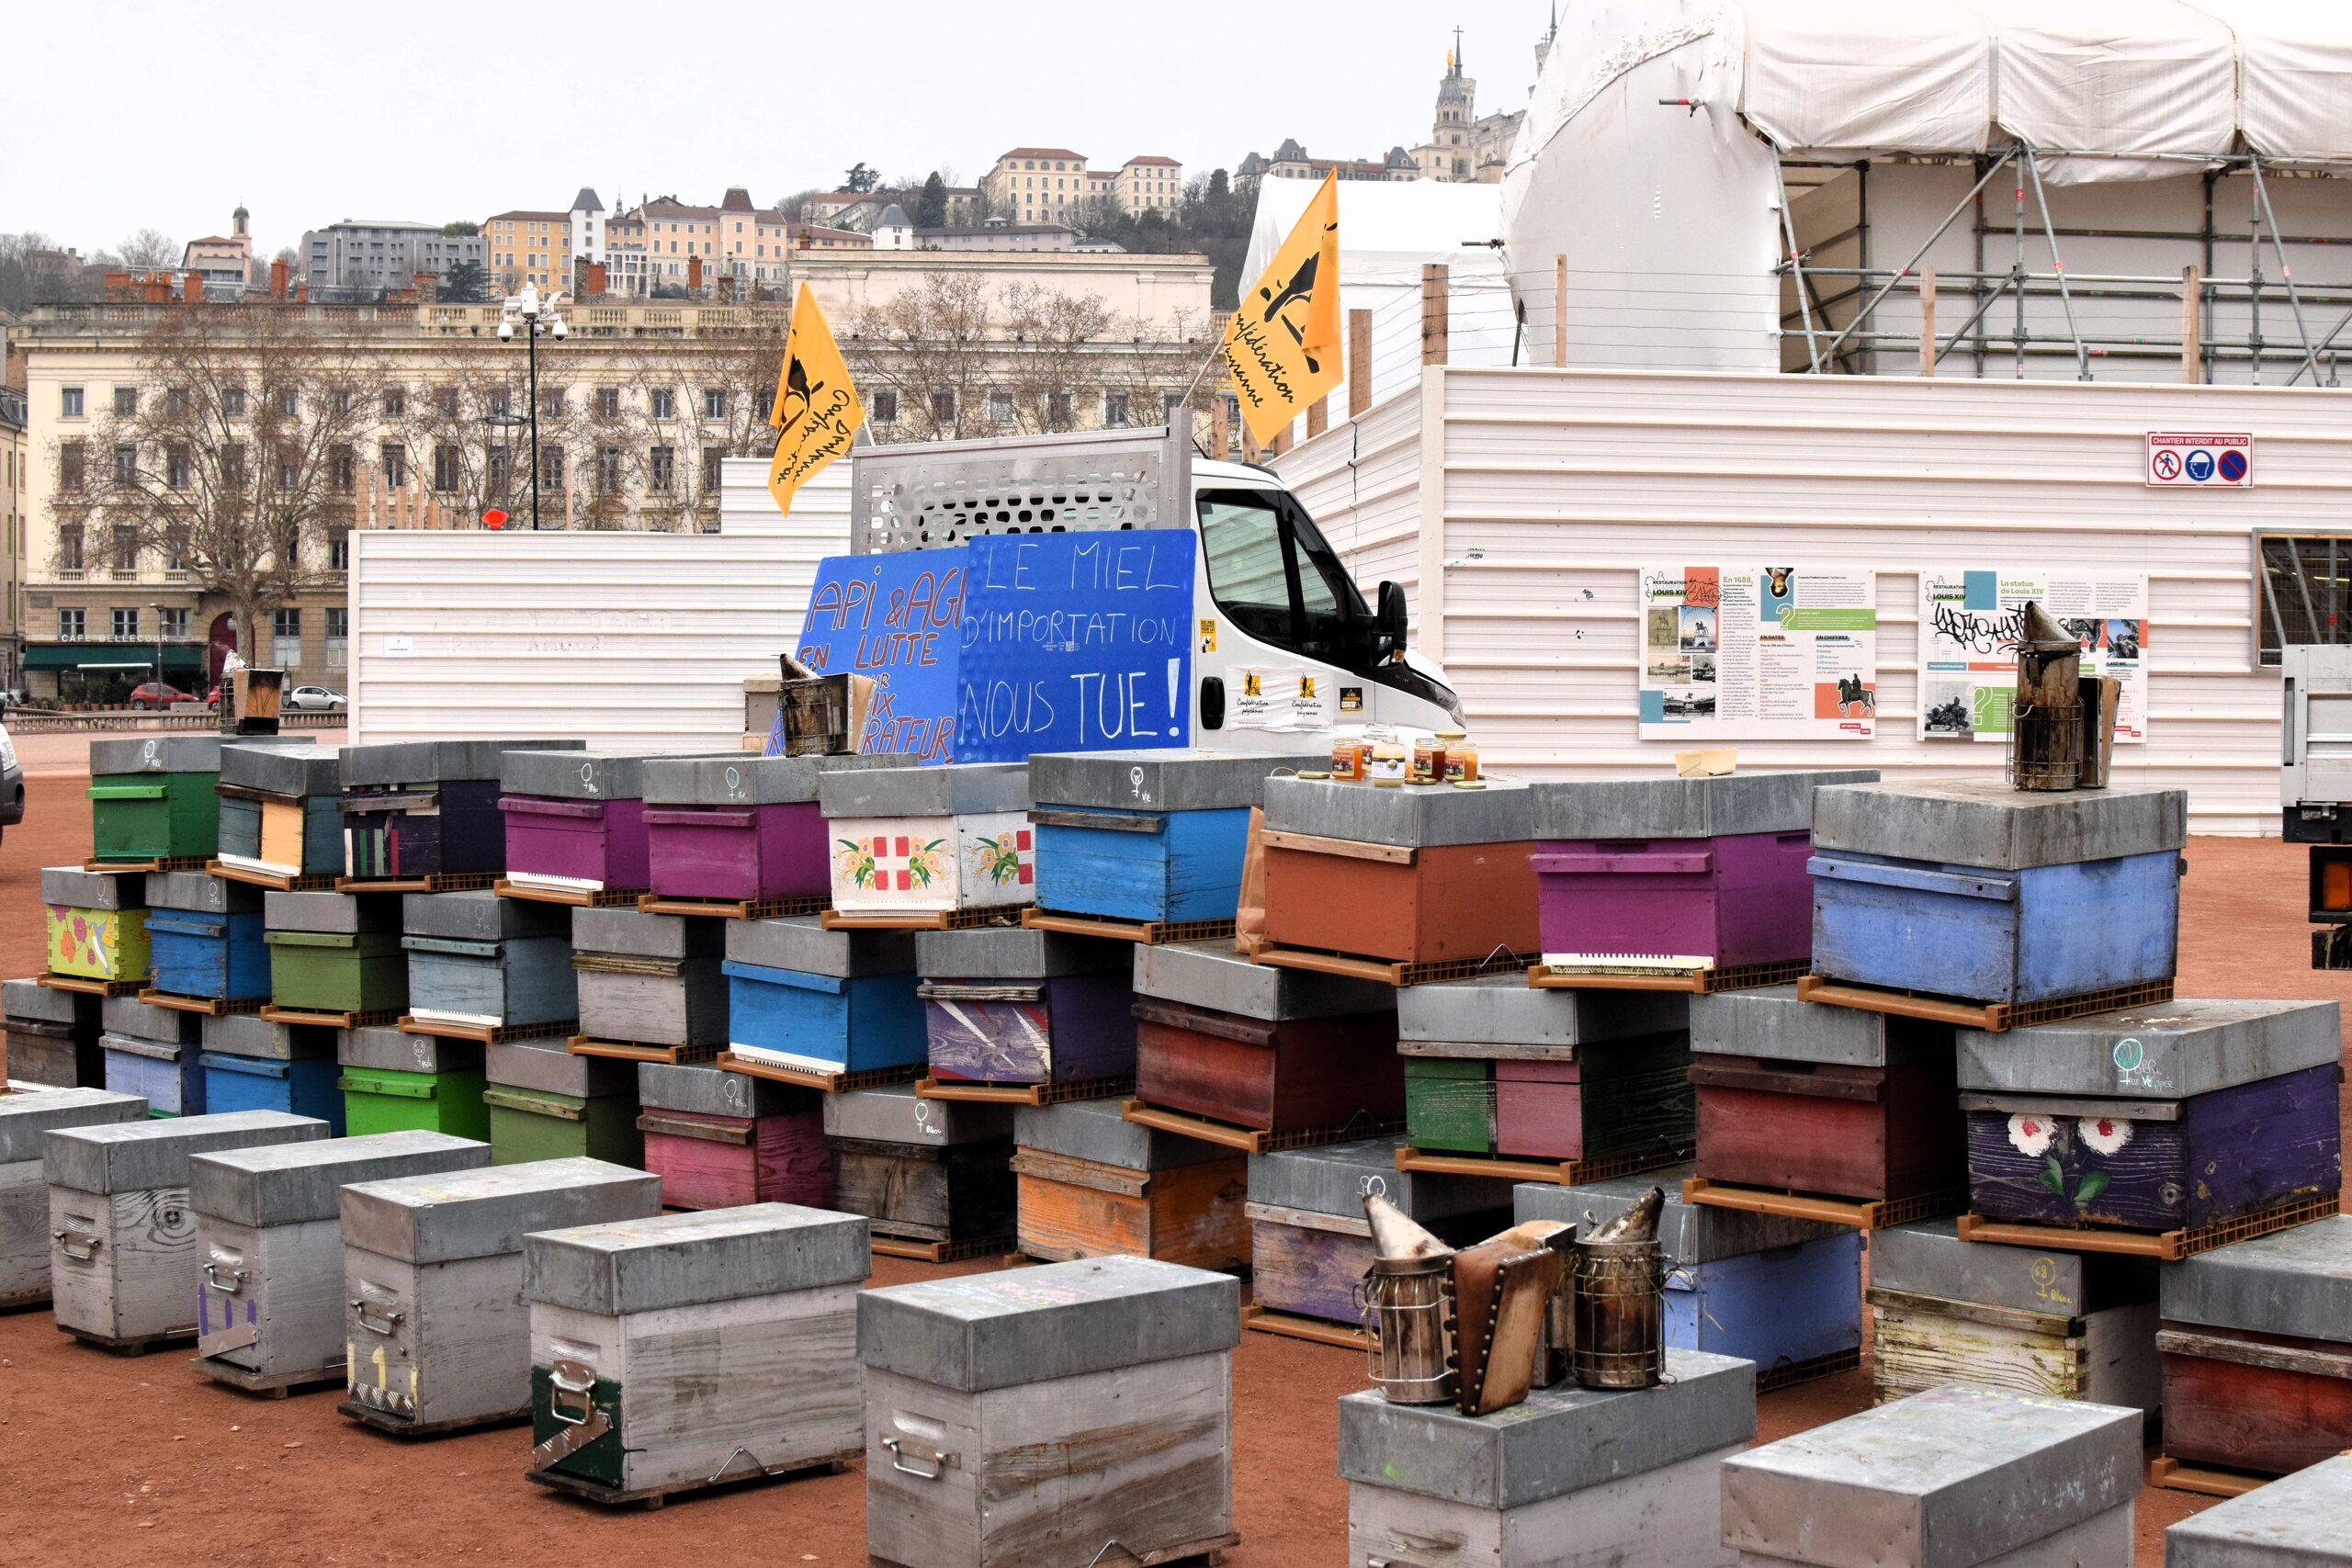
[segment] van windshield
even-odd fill
[[[1260,640],[1324,662],[1352,668],[1362,661],[1362,628],[1370,618],[1359,592],[1312,522],[1290,496],[1279,491],[1237,488],[1203,491],[1197,500],[1200,532],[1211,592],[1220,610],[1244,632]]]

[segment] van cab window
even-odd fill
[[[1197,500],[1199,525],[1211,592],[1220,610],[1241,630],[1258,639],[1313,659],[1345,665],[1352,663],[1364,614],[1361,597],[1311,521],[1288,495],[1276,491],[1238,488],[1202,491]]]

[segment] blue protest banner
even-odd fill
[[[874,678],[877,685],[858,747],[865,752],[912,753],[927,763],[972,759],[956,756],[954,735],[959,642],[968,549],[943,549],[826,558],[820,563],[797,651],[801,663],[820,673],[851,671]]]
[[[1023,761],[1034,752],[1183,746],[1190,732],[1190,637],[1196,540],[1189,529],[986,536],[958,548],[827,558],[820,565],[797,654],[803,663],[820,672],[852,671],[876,679],[876,694],[860,739],[863,751],[912,753],[925,762]]]
[[[957,761],[1018,761],[1033,753],[1183,746],[1190,728],[1190,670],[1195,538],[1189,529],[987,536],[969,543],[955,735]]]

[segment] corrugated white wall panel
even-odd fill
[[[362,531],[351,536],[349,688],[354,741],[526,733],[580,737],[596,746],[729,749],[741,743],[745,678],[776,672],[776,655],[796,642],[818,558],[847,550],[848,470],[837,463],[802,490],[789,519],[775,513],[760,459],[728,462],[719,533]]]
[[[1396,397],[1277,460],[1361,582],[1396,578],[1412,596],[1419,645],[1441,658],[1463,695],[1484,756],[1498,769],[1541,777],[1663,765],[1675,743],[1640,739],[1634,716],[1638,633],[1635,570],[1646,564],[1719,561],[1872,568],[1878,572],[1880,735],[1869,741],[1746,741],[1739,748],[1748,764],[1876,766],[1897,777],[1996,770],[2001,747],[1916,741],[1917,572],[1924,568],[2090,566],[2150,575],[2149,743],[2117,749],[2118,776],[2188,787],[2199,831],[2277,831],[2278,676],[2254,664],[2253,528],[2330,528],[2352,513],[2352,424],[2345,394],[2313,389],[1447,367],[1441,395]],[[2144,432],[2197,428],[2254,432],[2256,487],[2239,492],[2152,491],[2140,479]],[[1434,566],[1442,608],[1433,626],[1422,562]],[[1422,495],[1422,474],[1438,475],[1442,497]]]

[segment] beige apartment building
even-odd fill
[[[26,394],[20,389],[0,384],[0,586],[6,586],[6,599],[0,602],[0,692],[9,692],[20,685],[21,638],[18,618],[22,597],[27,532],[25,514],[27,478]]]
[[[1089,169],[1086,156],[1068,149],[1023,146],[1003,152],[979,186],[989,214],[1016,224],[1065,223],[1081,225],[1107,207],[1135,218],[1151,210],[1173,217],[1182,205],[1182,166],[1177,161],[1158,155],[1137,155],[1114,169]]]
[[[723,457],[765,454],[774,438],[765,422],[788,315],[784,304],[652,301],[571,304],[563,344],[540,344],[537,447],[533,448],[524,344],[498,342],[499,306],[413,303],[330,307],[292,302],[246,303],[242,311],[290,313],[335,349],[337,399],[357,412],[335,446],[330,524],[304,540],[296,589],[272,609],[257,651],[297,683],[340,684],[348,630],[344,534],[367,526],[477,527],[492,505],[526,528],[535,477],[543,526],[715,529]],[[878,439],[926,438],[939,433],[1153,423],[1191,381],[1209,346],[1211,265],[1202,256],[840,251],[802,253],[789,260],[846,342]],[[18,608],[24,683],[36,698],[63,698],[145,678],[160,636],[166,680],[200,693],[235,632],[230,604],[165,548],[133,535],[94,499],[118,464],[157,466],[129,422],[170,390],[146,335],[164,313],[224,306],[111,301],[36,307],[15,331],[27,365],[22,435],[11,440],[19,495],[10,604]],[[854,341],[862,312],[931,288],[935,278],[976,286],[988,304],[989,345],[949,364],[926,348]],[[1063,345],[1013,342],[1007,297],[1098,297],[1108,321],[1101,339]],[[735,218],[722,206],[695,239],[731,247]],[[756,247],[760,216],[745,215],[744,241]]]
[[[488,255],[487,271],[495,287],[510,294],[529,283],[542,291],[571,287],[572,256],[572,225],[571,214],[563,211],[515,209],[492,216],[482,224]]]

